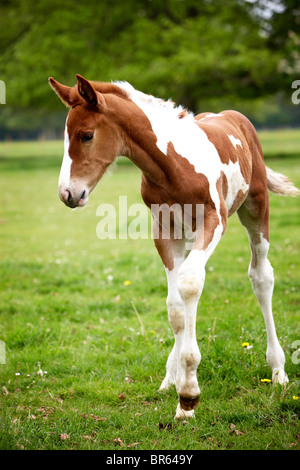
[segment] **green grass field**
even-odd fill
[[[208,263],[205,287],[198,310],[197,335],[202,358],[198,373],[201,396],[195,418],[187,422],[175,422],[174,417],[177,401],[176,389],[161,393],[158,389],[165,373],[165,364],[173,343],[173,336],[167,318],[165,303],[167,293],[164,269],[151,240],[99,240],[95,234],[99,219],[95,211],[100,203],[118,204],[119,195],[127,195],[129,204],[141,202],[139,169],[121,162],[101,181],[83,210],[69,210],[60,202],[57,193],[57,184],[63,149],[63,142],[0,143],[0,174],[2,198],[0,213],[0,339],[6,346],[0,367],[0,449],[97,449],[130,450],[275,449],[300,450],[299,413],[300,409],[299,364],[299,311],[300,289],[299,199],[271,196],[271,237],[270,260],[274,268],[276,281],[273,302],[277,331],[286,354],[286,368],[290,381],[286,389],[270,384],[271,372],[265,361],[266,333],[262,316],[247,275],[250,253],[247,236],[235,215],[230,220],[226,234]],[[268,166],[287,175],[300,187],[300,131],[265,132],[260,134]],[[249,343],[251,349],[240,346],[244,342]]]

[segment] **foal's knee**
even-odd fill
[[[254,292],[258,294],[262,291],[266,292],[273,289],[274,283],[274,278],[273,269],[270,263],[267,258],[261,264],[254,267],[250,265],[249,272],[248,271],[249,276]]]
[[[249,276],[254,292],[258,294],[262,291],[267,290],[272,290],[274,284],[274,280],[273,269],[267,257],[268,256],[269,244],[266,240],[262,238],[262,242],[255,245],[251,243],[251,247],[252,255],[251,261],[248,272]]]
[[[177,282],[178,290],[184,302],[190,302],[188,301],[198,300],[201,294],[203,288],[205,276],[205,271],[204,269],[199,272],[192,270],[189,271],[185,270],[180,271],[178,275],[178,280]]]
[[[167,300],[168,319],[172,329],[175,335],[179,333],[184,330],[185,322],[184,305],[179,303],[174,303]]]

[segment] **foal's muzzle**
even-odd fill
[[[74,190],[76,189],[64,188],[59,188],[59,196],[62,201],[66,205],[71,208],[75,208],[79,206],[81,207],[85,205],[87,203],[88,199],[88,193],[87,189],[81,189],[78,191]]]

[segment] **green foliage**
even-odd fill
[[[299,6],[297,0],[282,0],[278,2],[230,0],[208,0],[201,2],[197,0],[134,0],[118,1],[101,0],[79,1],[8,0],[0,4],[0,77],[6,84],[6,105],[0,107],[0,139],[49,138],[60,137],[65,115],[62,105],[48,86],[47,78],[51,76],[71,86],[75,83],[75,74],[79,73],[94,81],[125,80],[144,92],[182,104],[196,113],[204,111],[218,112],[224,109],[236,109],[247,114],[256,125],[272,126],[298,125],[300,108],[291,103],[291,85],[299,70]]]
[[[278,70],[278,65],[283,56],[281,47],[270,47],[268,29],[260,16],[254,14],[256,4],[234,0],[218,0],[203,2],[192,0],[147,1],[143,0],[111,3],[107,0],[78,2],[73,0],[44,2],[40,0],[6,1],[0,8],[0,42],[1,48],[0,75],[7,83],[7,103],[18,106],[40,106],[57,107],[57,101],[48,88],[47,79],[50,75],[63,82],[73,84],[77,72],[91,79],[107,81],[114,80],[127,80],[138,88],[165,98],[170,97],[194,110],[199,108],[204,99],[213,97],[236,96],[243,100],[272,94],[283,87],[283,76]],[[279,14],[272,30],[272,41],[282,34]],[[291,7],[285,13],[285,18],[290,17]],[[266,25],[271,29],[272,17]]]

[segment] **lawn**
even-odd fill
[[[299,199],[271,196],[271,237],[270,260],[274,268],[276,282],[273,300],[274,316],[278,334],[286,354],[286,368],[290,381],[286,389],[270,384],[271,372],[265,361],[266,333],[261,312],[247,276],[250,253],[247,236],[235,215],[230,220],[226,234],[208,263],[205,287],[198,310],[197,335],[202,358],[198,373],[201,396],[195,419],[183,422],[174,421],[177,398],[175,389],[163,393],[158,390],[165,373],[165,364],[173,343],[173,336],[167,320],[165,301],[167,293],[164,269],[151,239],[99,240],[96,234],[98,205],[104,203],[118,205],[119,196],[127,195],[129,204],[141,203],[139,170],[121,160],[96,188],[84,210],[68,210],[57,198],[57,183],[63,150],[62,142],[0,143],[0,174],[2,197],[0,216],[0,339],[6,347],[0,366],[0,449],[97,449],[116,450],[293,449],[300,449],[299,410],[299,330],[300,270],[299,251]],[[287,175],[300,187],[299,130],[290,134],[264,131],[261,136],[268,166]],[[242,343],[248,343],[251,348],[241,347]]]

